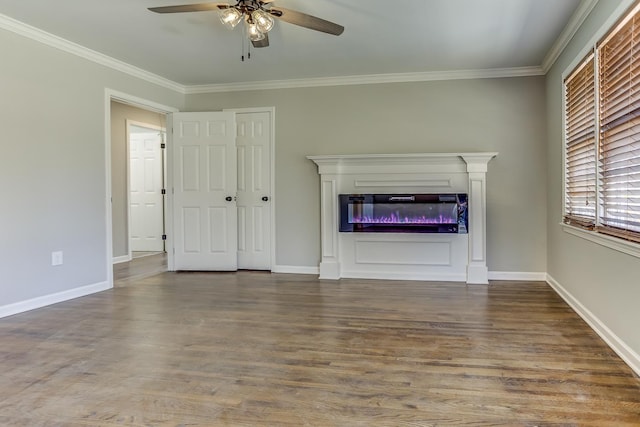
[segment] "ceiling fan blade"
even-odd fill
[[[252,44],[254,48],[261,48],[268,47],[269,45],[269,41],[268,34],[265,34],[265,36],[262,40],[256,41],[252,41]]]
[[[147,9],[153,12],[160,13],[170,13],[193,12],[208,11],[213,10],[226,9],[230,7],[228,3],[201,3],[197,4],[179,5],[174,6],[154,7]]]
[[[343,33],[344,27],[329,21],[296,11],[274,6],[267,11],[272,15],[283,21],[296,25],[337,36]]]

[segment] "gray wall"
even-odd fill
[[[112,213],[113,257],[127,256],[129,254],[128,229],[127,183],[128,179],[127,160],[127,130],[126,121],[131,120],[161,127],[165,127],[166,115],[113,101],[111,101],[111,160],[112,182]]]
[[[319,207],[319,179],[315,165],[304,156],[316,154],[443,152],[474,151],[498,151],[500,155],[489,164],[488,181],[488,263],[490,271],[525,272],[546,272],[546,195],[545,191],[546,155],[545,94],[543,77],[486,79],[273,90],[191,95],[187,96],[186,111],[200,111],[247,107],[276,106],[276,196],[277,264],[288,266],[317,266],[320,258]]]
[[[3,55],[0,70],[0,109],[2,154],[0,158],[0,193],[3,199],[0,211],[0,308],[15,303],[105,282],[111,265],[107,264],[105,140],[105,87],[166,105],[182,107],[184,96],[15,34],[0,29],[0,51]],[[64,265],[51,267],[51,251],[64,251]]]
[[[640,354],[640,334],[637,329],[640,324],[640,311],[637,306],[640,296],[640,259],[604,247],[566,233],[559,224],[562,218],[563,182],[562,99],[562,74],[576,58],[584,53],[584,49],[621,2],[617,0],[600,0],[595,8],[547,76],[546,90],[547,95],[548,145],[548,203],[547,227],[548,241],[547,268],[550,276],[572,295],[580,303],[632,349],[636,354]]]

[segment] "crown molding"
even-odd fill
[[[582,0],[580,4],[564,29],[544,58],[542,64],[542,69],[545,75],[549,71],[571,40],[598,2],[600,0]]]
[[[21,22],[0,13],[0,28],[17,34],[99,64],[182,94],[196,94],[259,90],[302,88],[355,85],[418,82],[474,79],[540,76],[546,73],[545,69],[541,66],[487,69],[436,71],[409,73],[397,73],[297,79],[260,81],[223,84],[199,85],[184,85],[139,68]],[[583,0],[581,7],[586,3],[597,3],[598,0]],[[587,12],[580,22],[576,21],[580,25],[589,12]]]
[[[418,82],[448,80],[475,79],[532,76],[545,75],[540,66],[530,67],[467,70],[460,70],[429,72],[382,74],[335,77],[300,79],[263,81],[225,84],[199,85],[192,85],[185,88],[186,94],[196,94],[224,92],[259,90],[301,88],[335,86],[393,83]]]
[[[180,93],[185,95],[185,86],[129,64],[85,47],[21,22],[0,13],[0,28],[17,34],[96,63],[127,74]]]

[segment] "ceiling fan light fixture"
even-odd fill
[[[247,37],[248,37],[250,41],[254,42],[262,40],[265,38],[265,34],[258,28],[257,24],[253,23],[254,22],[247,21],[246,23],[246,27]]]
[[[227,28],[232,29],[239,23],[242,19],[243,14],[237,9],[233,7],[228,7],[230,8],[223,9],[219,11],[219,16],[221,21]]]
[[[266,11],[259,9],[254,10],[251,15],[253,21],[257,27],[260,32],[265,33],[269,32],[273,28],[274,24],[274,20]]]
[[[269,46],[269,40],[268,33],[274,26],[276,18],[287,23],[312,30],[337,36],[343,33],[345,27],[317,17],[293,10],[273,6],[273,0],[234,0],[235,4],[215,2],[155,7],[147,8],[152,12],[164,14],[169,13],[198,12],[218,11],[219,18],[225,27],[232,30],[243,20],[245,21],[242,33],[241,31],[243,51],[246,45],[246,39],[251,40],[249,45],[258,48],[264,48]]]

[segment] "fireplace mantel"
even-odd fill
[[[476,284],[488,284],[488,271],[486,261],[486,174],[489,161],[499,153],[493,152],[460,153],[365,154],[361,155],[319,155],[306,157],[317,164],[321,180],[321,250],[320,279],[337,279],[344,277],[439,280],[463,281]],[[365,192],[414,192],[437,193],[464,192],[469,194],[469,234],[449,237],[439,235],[355,237],[338,233],[338,195],[342,193],[360,193]],[[410,252],[409,247],[416,248],[425,254],[425,259],[416,260],[414,256],[403,259],[401,254]],[[385,247],[396,256],[386,263],[379,254]],[[432,251],[436,259],[428,259]],[[446,256],[442,257],[443,249]]]

